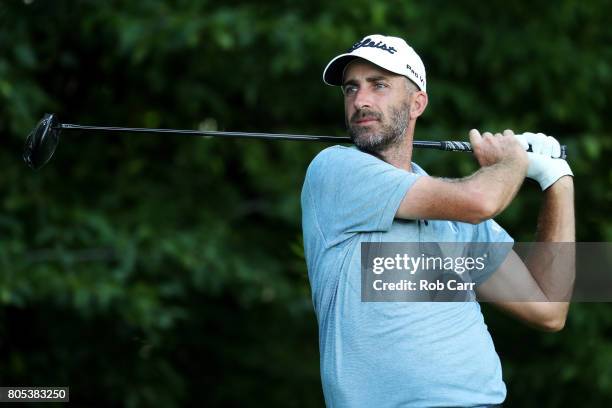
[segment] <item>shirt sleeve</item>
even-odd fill
[[[343,241],[360,232],[386,231],[390,228],[401,201],[414,182],[418,179],[419,175],[397,168],[371,155],[352,148],[335,146],[320,152],[310,165],[306,175],[303,200],[313,207],[312,212],[328,247]]]
[[[514,239],[498,224],[493,220],[488,220],[475,226],[473,232],[473,244],[469,247],[472,251],[471,257],[485,257],[485,268],[480,271],[473,271],[469,274],[472,280],[477,286],[485,282],[500,266],[513,248]]]

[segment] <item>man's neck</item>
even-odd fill
[[[384,161],[396,167],[412,172],[411,159],[413,147],[412,142],[413,136],[407,134],[400,143],[394,145],[377,154]]]

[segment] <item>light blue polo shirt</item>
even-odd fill
[[[400,169],[353,147],[334,146],[324,150],[317,155],[308,168],[301,196],[304,245],[313,302],[318,322],[321,375],[326,405],[331,408],[435,407],[478,406],[502,403],[506,395],[499,358],[477,302],[361,302],[361,268],[360,247],[362,242],[512,242],[511,237],[493,221],[473,225],[461,222],[404,220],[393,219],[401,201],[414,182],[426,172],[413,163],[413,173]],[[485,274],[472,278],[479,284],[495,271],[489,269]]]

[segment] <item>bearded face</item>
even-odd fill
[[[405,101],[393,106],[389,106],[386,112],[377,111],[369,108],[363,108],[355,111],[347,122],[348,133],[352,141],[360,150],[372,153],[378,153],[385,150],[389,147],[402,142],[408,127],[409,120],[410,104]]]

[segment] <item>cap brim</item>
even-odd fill
[[[330,61],[326,67],[323,73],[323,81],[329,85],[336,86],[341,86],[343,81],[343,77],[344,71],[347,65],[352,61],[360,57],[353,54],[341,54]]]

